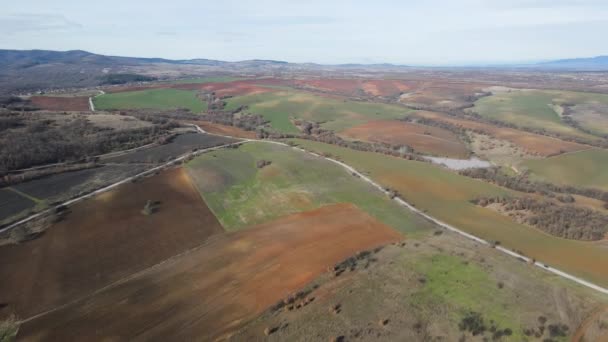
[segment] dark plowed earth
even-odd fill
[[[300,289],[336,263],[359,251],[396,241],[402,238],[400,234],[350,204],[338,204],[303,213],[296,214],[232,234],[217,235],[201,247],[153,267],[84,300],[26,323],[21,328],[19,335],[20,340],[51,340],[55,341],[92,340],[145,340],[210,341],[227,338],[237,329],[280,300]]]
[[[135,183],[130,183],[70,207],[64,220],[50,227],[40,238],[18,245],[0,246],[0,303],[7,304],[4,308],[0,307],[0,317],[15,313],[21,320],[72,301],[123,278],[203,243],[209,236],[224,231],[219,223],[204,203],[183,169],[173,169]],[[157,205],[157,211],[147,216],[141,212],[148,200],[161,202]]]

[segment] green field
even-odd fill
[[[468,201],[480,196],[490,196],[517,195],[516,193],[494,185],[462,176],[428,163],[406,160],[374,153],[356,151],[331,145],[304,140],[294,139],[294,142],[307,149],[322,153],[330,153],[366,174],[383,186],[398,190],[403,198],[420,209],[439,219],[463,230],[490,241],[500,241],[505,247],[520,251],[526,255],[579,276],[604,285],[608,285],[608,249],[593,243],[562,239],[544,233],[536,229],[516,223],[509,218],[491,210],[473,205]]]
[[[236,149],[225,149],[202,155],[189,162],[186,167],[206,202],[225,228],[230,231],[269,221],[288,214],[314,209],[327,204],[340,203],[352,203],[381,221],[404,233],[418,232],[430,227],[430,223],[406,210],[366,183],[348,173],[341,167],[325,160],[287,147],[266,143],[248,143]],[[256,162],[260,160],[269,160],[271,164],[261,169],[256,168]]]
[[[199,77],[182,79],[170,81],[166,83],[175,84],[183,84],[206,83],[221,83],[242,80],[243,78],[234,77],[226,76],[219,76],[215,77]]]
[[[608,101],[608,96],[604,95],[568,92],[530,90],[513,90],[509,92],[498,92],[490,96],[482,98],[475,103],[475,107],[471,110],[485,117],[512,124],[519,127],[523,127],[540,129],[569,136],[594,140],[598,138],[574,128],[562,122],[561,119],[558,106],[565,103],[581,103],[598,99],[602,99],[603,95]]]
[[[94,98],[94,102],[96,109],[101,110],[130,109],[170,109],[185,108],[190,110],[195,113],[199,113],[207,109],[207,104],[198,98],[195,91],[170,89],[149,89],[151,90],[134,91],[115,93],[109,93]]]
[[[297,128],[290,122],[290,117],[319,122],[323,122],[322,127],[331,130],[338,131],[373,120],[393,119],[402,118],[412,111],[401,106],[393,105],[361,102],[315,95],[301,91],[283,90],[283,91],[251,95],[235,97],[227,100],[226,110],[232,110],[244,105],[249,106],[249,111],[264,116],[275,130],[287,133],[298,133]]]
[[[561,185],[567,185],[590,188],[597,188],[608,191],[608,150],[600,149],[593,149],[584,151],[565,154],[545,159],[529,160],[523,163],[532,173],[533,176],[538,179]]]

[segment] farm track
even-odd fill
[[[235,138],[230,136],[208,133],[197,125],[190,124],[200,133],[214,135],[232,139],[239,139],[242,141],[201,150],[184,155],[159,166],[87,194],[65,202],[57,206],[28,217],[0,230],[0,233],[36,218],[56,208],[70,205],[82,200],[107,191],[139,177],[147,175],[168,167],[191,156],[230,146],[234,146],[250,142],[272,143],[294,149],[321,158],[339,165],[345,169],[350,173],[357,176],[383,193],[389,195],[388,191],[368,177],[362,174],[349,165],[337,160],[312,152],[277,141],[252,139],[247,139]],[[534,265],[546,271],[584,286],[604,294],[608,295],[608,289],[537,261],[533,261],[532,259],[501,246],[494,247],[503,253],[515,258]],[[402,206],[416,213],[443,228],[486,246],[492,246],[490,242],[468,233],[433,217],[416,208],[398,196],[393,199]]]
[[[573,281],[579,284],[602,293],[608,295],[608,289],[575,276],[537,261],[533,261],[532,259],[501,246],[495,246],[495,249],[500,251],[510,256],[534,265],[544,270],[566,279]],[[368,177],[362,174],[349,165],[337,160],[327,157],[322,156],[316,153],[308,151],[298,147],[291,146],[287,144],[275,141],[250,139],[243,139],[247,142],[263,142],[276,144],[292,148],[296,150],[316,156],[340,165],[352,174],[359,176],[360,178],[388,196],[390,193],[381,186]],[[433,217],[416,208],[398,196],[393,199],[401,205],[418,214],[445,229],[453,232],[484,245],[491,246],[490,242],[468,233]],[[197,130],[202,133],[211,134],[206,132],[196,125]],[[231,138],[228,135],[223,137]]]

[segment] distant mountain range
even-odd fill
[[[42,50],[0,50],[0,93],[30,92],[42,89],[96,86],[102,83],[105,76],[120,73],[130,73],[164,78],[182,76],[226,73],[260,75],[301,74],[308,72],[334,73],[383,72],[404,72],[414,68],[409,66],[388,64],[358,64],[324,65],[312,63],[292,63],[274,60],[250,60],[233,62],[205,59],[174,60],[159,58],[147,58],[108,56],[77,50],[63,52]],[[497,70],[506,69],[571,70],[588,70],[608,71],[608,55],[591,58],[567,59],[524,65],[510,65],[480,68]],[[451,69],[475,69],[475,67],[469,66],[465,68],[452,67]],[[422,66],[415,69],[424,69]]]
[[[535,64],[538,66],[544,68],[552,68],[572,70],[594,70],[603,71],[608,70],[608,56],[596,56],[598,57],[586,58],[563,59],[559,60],[551,61]]]

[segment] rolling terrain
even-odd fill
[[[6,147],[0,154],[0,221],[0,256],[4,262],[0,269],[0,317],[18,328],[18,340],[145,340],[170,339],[302,341],[317,340],[443,340],[566,341],[572,339],[600,340],[608,335],[603,308],[608,304],[608,241],[594,225],[603,223],[608,209],[606,169],[605,84],[602,73],[528,73],[524,71],[413,69],[387,65],[311,66],[275,61],[222,62],[206,60],[177,61],[99,56],[82,52],[33,54],[9,52],[4,70],[0,67],[0,80],[18,67],[28,69],[22,83],[63,66],[69,77],[75,64],[84,71],[79,82],[65,81],[78,89],[15,84],[19,97],[0,98],[0,140]],[[458,170],[428,161],[429,156],[446,157],[475,169]],[[524,205],[537,200],[542,210],[553,210],[550,220]],[[536,215],[550,221],[551,229],[526,219]],[[566,215],[582,219],[569,227]],[[467,164],[470,157],[483,159],[477,164]]]

